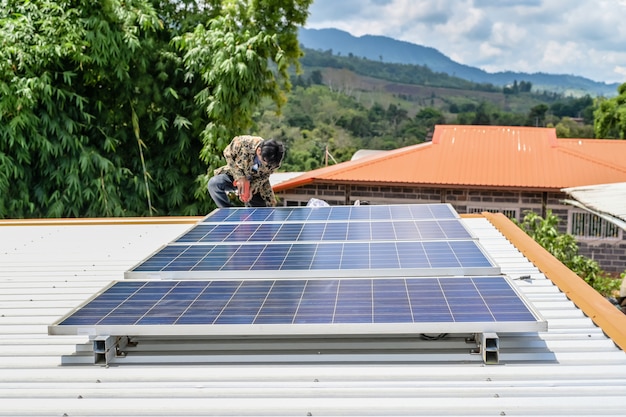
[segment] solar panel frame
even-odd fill
[[[417,276],[500,275],[500,268],[476,241],[470,240],[449,241],[393,241],[351,242],[347,241],[310,243],[279,243],[193,244],[184,245],[178,244],[166,245],[123,274],[126,279],[207,279],[216,277],[260,279],[267,278],[292,278],[296,272],[299,277],[362,277],[410,275]]]
[[[454,249],[436,261],[437,253],[424,250],[424,246],[433,246],[432,240],[459,241],[453,245],[471,245],[479,247],[476,240],[450,204],[402,204],[400,205],[255,208],[239,208],[217,209],[177,238],[125,272],[125,279],[207,279],[218,273],[220,277],[243,278],[291,277],[295,270],[302,277],[327,276],[393,276],[403,273],[418,275],[500,274],[500,269],[481,248],[473,251],[482,264],[462,265]],[[406,250],[406,245],[420,246],[414,250],[419,258]],[[374,262],[365,266],[365,258],[372,256]],[[377,249],[370,250],[360,243],[366,243]],[[397,245],[403,248],[389,248],[389,245]],[[362,251],[353,251],[360,246]],[[390,255],[386,259],[381,254]]]
[[[49,327],[49,334],[88,334],[94,336],[172,336],[179,335],[210,337],[251,336],[268,337],[288,336],[365,335],[397,335],[414,336],[421,333],[469,333],[545,331],[548,324],[506,276],[483,276],[479,277],[431,277],[263,280],[151,281],[115,281]],[[487,309],[483,313],[471,309]]]
[[[450,204],[407,204],[402,205],[256,208],[216,209],[169,244],[163,246],[124,273],[124,281],[115,281],[47,328],[50,335],[130,336],[215,339],[319,337],[414,337],[422,333],[451,334],[507,333],[545,331],[547,323],[495,263]],[[216,284],[209,291],[206,282]]]
[[[292,242],[359,241],[422,240],[470,240],[475,238],[459,219],[448,219],[444,220],[396,220],[324,222],[315,221],[305,222],[270,222],[208,223],[200,222],[174,240],[172,244],[216,243],[257,242]]]
[[[294,207],[243,207],[221,208],[214,210],[201,220],[201,223],[218,223],[222,224],[233,222],[237,223],[244,222],[290,222],[333,221],[337,222],[375,220],[419,220],[456,219],[461,218],[451,205],[447,203],[430,203],[426,204],[365,205],[357,206],[339,206],[317,207],[298,206]]]

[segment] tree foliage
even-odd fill
[[[594,113],[595,118],[594,122],[594,126],[596,137],[607,138],[613,138],[626,139],[626,82],[618,87],[618,94],[615,98],[601,100],[598,107]]]
[[[403,83],[468,89],[466,90],[497,91],[502,89],[493,85],[476,83],[444,73],[434,72],[426,66],[390,63],[386,63],[359,57],[350,54],[346,56],[334,55],[332,50],[320,51],[305,48],[306,53],[301,61],[305,66],[314,67],[339,68],[349,70],[359,74],[386,80]]]
[[[297,41],[297,28],[306,21],[307,9],[312,0],[287,1],[254,0],[249,2],[225,1],[222,8],[204,24],[199,25],[192,31],[174,39],[183,54],[183,58],[188,78],[193,78],[196,74],[202,78],[203,88],[196,96],[196,103],[205,110],[209,122],[202,134],[203,145],[202,158],[213,169],[223,162],[220,154],[232,137],[249,130],[252,125],[252,115],[264,97],[269,97],[280,108],[285,102],[283,91],[291,88],[288,70],[291,65],[298,67],[301,54]]]
[[[255,107],[264,96],[282,105],[282,90],[289,90],[287,70],[299,57],[296,28],[304,23],[311,0],[179,0],[106,0],[100,1],[0,0],[0,108],[0,217],[54,217],[204,214],[212,205],[200,180],[206,178],[207,166],[220,164],[221,150],[234,134],[246,133]]]
[[[525,215],[522,222],[516,222],[520,228],[556,258],[589,284],[600,293],[606,296],[611,296],[613,292],[619,289],[620,281],[612,278],[600,268],[598,262],[579,254],[578,245],[573,235],[558,232],[559,218],[548,211],[545,219],[533,212],[529,211]]]
[[[123,8],[116,1],[104,2],[99,6],[91,6],[85,1],[78,9],[69,1],[38,1],[24,2],[4,0],[1,7],[8,15],[1,22],[0,29],[3,46],[0,51],[0,154],[3,158],[0,179],[1,200],[0,215],[17,217],[40,216],[123,215],[121,191],[141,188],[132,182],[134,167],[120,163],[121,138],[118,132],[131,127],[130,106],[133,70],[146,65],[146,56],[140,45],[148,32],[158,30],[159,22],[151,6],[144,2],[130,2]]]

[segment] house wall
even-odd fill
[[[283,205],[291,206],[304,205],[312,198],[322,199],[331,205],[353,205],[358,199],[361,203],[378,204],[428,203],[450,203],[459,214],[487,211],[505,213],[508,217],[518,220],[523,219],[525,212],[532,211],[545,218],[548,210],[561,219],[558,228],[561,233],[570,233],[570,217],[575,208],[562,204],[561,200],[568,198],[566,194],[556,192],[491,190],[466,188],[462,189],[453,189],[429,187],[375,186],[340,184],[311,184],[277,193]],[[582,255],[598,261],[602,269],[609,272],[621,272],[626,270],[626,233],[621,233],[619,239],[578,239],[579,250]]]

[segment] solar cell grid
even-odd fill
[[[370,221],[307,223],[300,222],[288,223],[237,223],[213,224],[199,223],[174,242],[178,243],[222,243],[263,241],[268,242],[291,241],[326,241],[335,240],[339,241],[366,240],[432,240],[471,239],[471,235],[458,219],[452,220],[437,220],[417,221],[413,220],[393,221]]]
[[[465,278],[437,277],[335,279],[172,281],[128,281],[118,282],[60,321],[56,326],[133,326],[150,325],[154,326],[199,325],[217,327],[221,325],[312,324],[399,324],[433,322],[442,323],[487,322],[523,322],[536,323],[540,321],[503,276]]]
[[[415,332],[453,332],[512,331],[545,329],[546,325],[531,309],[506,278],[498,275],[500,271],[473,238],[452,208],[446,204],[416,205],[304,207],[218,209],[173,242],[157,251],[124,275],[138,280],[117,282],[51,327],[58,334],[97,328],[109,335],[119,329],[120,334],[154,335],[169,334],[227,335],[308,334],[403,334]]]
[[[416,220],[439,219],[453,219],[459,217],[449,204],[414,204],[412,205],[377,205],[313,207],[288,207],[266,208],[239,208],[217,209],[204,218],[203,222],[215,222],[219,223],[230,222],[271,222],[302,221],[342,221],[365,220]]]
[[[324,270],[324,274],[331,274],[348,270],[380,270],[423,269],[432,276],[432,270],[458,269],[460,268],[482,270],[487,269],[491,273],[499,273],[498,269],[483,252],[475,241],[397,241],[294,243],[270,243],[175,245],[167,246],[133,269],[134,273],[172,273],[183,271],[191,273],[203,271],[287,271],[291,270],[310,271]]]

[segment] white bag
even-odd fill
[[[330,205],[326,202],[322,200],[315,198],[311,198],[307,203],[306,207],[326,207]]]

